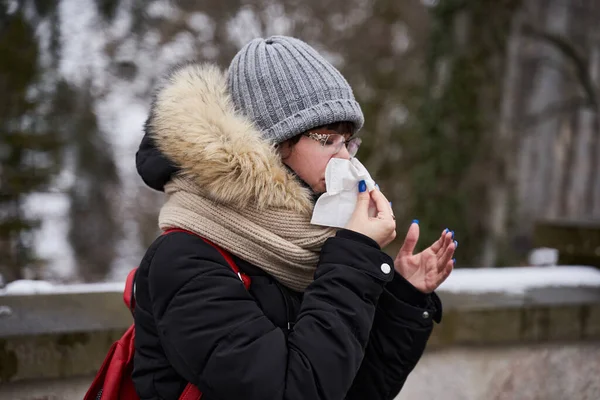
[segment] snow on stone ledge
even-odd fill
[[[473,269],[456,269],[442,285],[438,291],[457,293],[498,293],[521,294],[530,289],[549,287],[600,287],[600,270],[592,267],[574,266],[548,266],[546,267],[520,267]],[[117,292],[122,293],[124,289],[124,282],[117,282],[86,284],[58,285],[44,281],[19,280],[9,284],[4,288],[0,290],[0,296],[46,294],[87,293],[98,292]]]
[[[0,291],[0,296],[16,296],[42,294],[66,294],[108,292],[123,292],[125,284],[124,282],[93,283],[89,284],[76,284],[60,285],[45,281],[35,280],[18,280],[10,283]]]
[[[553,287],[600,287],[600,270],[593,267],[577,266],[548,266],[544,267],[517,267],[470,269],[455,269],[438,290],[455,293],[498,293],[521,294],[530,289]]]

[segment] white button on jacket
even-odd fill
[[[388,274],[391,272],[391,268],[389,264],[385,263],[383,263],[380,268],[383,273],[387,275]]]

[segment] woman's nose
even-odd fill
[[[345,144],[340,151],[333,156],[333,158],[339,158],[348,160],[351,158],[350,156],[347,148]]]

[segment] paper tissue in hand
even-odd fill
[[[361,180],[365,180],[369,192],[375,188],[375,183],[364,166],[355,157],[349,160],[337,158],[332,158],[329,162],[326,168],[325,175],[326,186],[327,192],[321,195],[315,205],[311,221],[312,224],[340,228],[344,228],[352,215],[356,205],[358,193],[358,184]],[[369,209],[369,215],[373,217],[377,214],[373,203]]]

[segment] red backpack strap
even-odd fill
[[[134,269],[130,271],[126,279],[125,290],[124,288],[123,298],[124,302],[132,313],[135,308],[135,279],[137,274],[138,268],[134,268]]]
[[[230,254],[219,246],[204,238],[198,235],[193,232],[183,229],[179,228],[171,228],[164,231],[163,234],[164,235],[175,232],[181,232],[191,234],[199,237],[205,242],[215,248],[223,257],[227,262],[230,267],[238,276],[244,285],[246,289],[249,289],[251,282],[251,278],[245,274],[241,272],[236,264]]]
[[[194,385],[190,383],[188,383],[185,388],[184,391],[179,398],[179,400],[199,400],[202,398],[202,394],[200,390]]]

